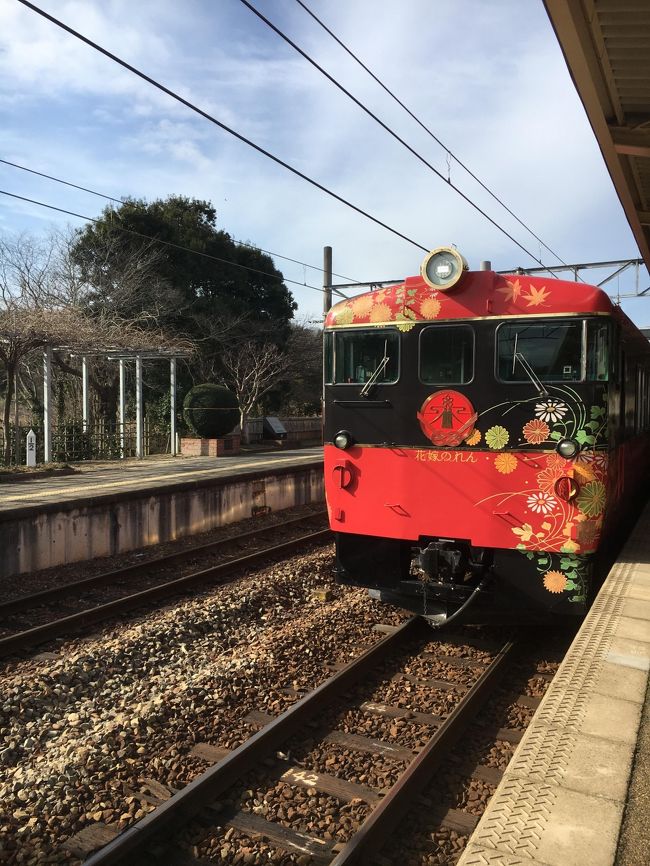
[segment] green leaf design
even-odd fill
[[[562,435],[560,431],[552,431],[549,436],[549,439],[556,441],[558,441],[561,439]]]

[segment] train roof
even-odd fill
[[[420,322],[512,317],[600,314],[611,315],[619,311],[605,292],[598,288],[584,283],[513,274],[505,275],[490,271],[466,271],[454,287],[446,291],[431,288],[421,276],[408,277],[403,283],[362,294],[354,298],[338,303],[330,309],[325,320],[325,329],[364,326],[395,326],[401,330],[408,330]]]

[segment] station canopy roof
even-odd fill
[[[553,26],[578,93],[581,99],[646,266],[650,271],[650,0],[544,0],[547,12]]]

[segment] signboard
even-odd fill
[[[33,430],[31,428],[26,438],[26,465],[29,467],[36,467],[36,436]]]
[[[287,430],[277,417],[269,416],[265,416],[263,424],[263,438],[284,439],[287,435]]]

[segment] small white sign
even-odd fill
[[[36,467],[36,436],[33,430],[31,428],[26,438],[26,465],[29,467]]]

